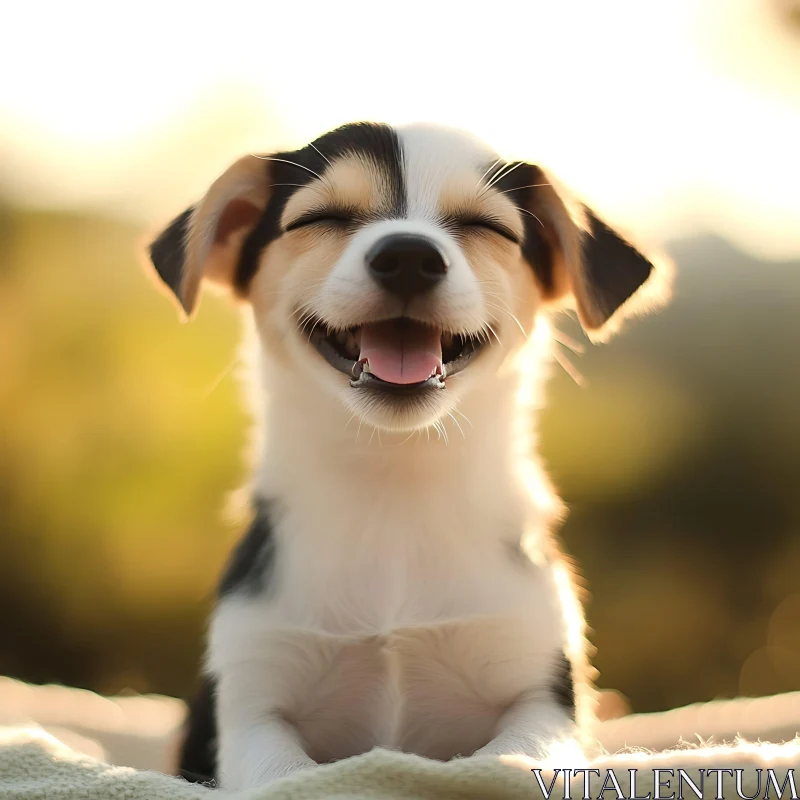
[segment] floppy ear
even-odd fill
[[[240,159],[213,183],[207,194],[197,205],[186,210],[173,221],[150,246],[150,256],[159,276],[176,297],[187,315],[191,315],[196,305],[201,282],[204,278],[229,287],[233,285],[240,252],[246,238],[258,222],[267,204],[267,182],[266,161],[251,155]]]
[[[532,206],[536,226],[546,242],[547,263],[534,265],[543,296],[548,302],[573,298],[582,326],[593,339],[603,339],[614,327],[614,321],[620,319],[633,306],[640,307],[640,297],[650,303],[658,299],[653,291],[645,291],[643,284],[660,284],[659,291],[665,291],[667,265],[659,260],[657,279],[654,259],[645,255],[622,235],[607,225],[591,210],[571,199],[566,191],[558,186],[552,177],[538,167],[534,167]],[[629,303],[636,294],[637,303]]]

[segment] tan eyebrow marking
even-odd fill
[[[484,191],[484,186],[476,187],[477,173],[471,170],[464,170],[461,174],[452,177],[443,187],[440,197],[440,212],[443,217],[457,218],[464,217],[484,217],[497,220],[519,238],[524,237],[524,228],[521,216],[514,204],[508,196],[494,189]]]
[[[391,208],[391,189],[389,183],[375,164],[370,159],[351,154],[335,160],[332,165],[323,174],[322,179],[313,181],[293,194],[287,203],[281,218],[281,224],[284,228],[289,224],[310,212],[320,209],[347,209],[356,214],[371,215],[387,211]]]

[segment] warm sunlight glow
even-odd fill
[[[374,3],[314,4],[301,15],[293,4],[230,3],[221,11],[180,4],[140,4],[121,26],[110,26],[107,4],[87,2],[47,8],[48,26],[40,25],[40,7],[16,3],[0,58],[5,81],[0,86],[0,151],[5,169],[0,174],[5,189],[29,202],[98,205],[152,219],[173,211],[241,151],[300,144],[333,126],[364,117],[393,122],[431,120],[470,129],[504,153],[545,163],[602,210],[646,233],[709,225],[745,246],[778,255],[800,252],[799,159],[791,158],[800,139],[800,97],[797,92],[798,48],[788,48],[751,0],[729,0],[727,24],[721,27],[709,4],[686,0],[657,4],[625,0],[557,3],[496,1],[482,13],[455,13],[453,4],[408,2],[390,7]],[[753,61],[746,66],[729,56],[732,48]],[[31,38],[37,40],[40,57],[30,58]],[[768,59],[770,41],[782,59]],[[789,87],[787,91],[764,91],[765,85]]]

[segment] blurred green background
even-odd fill
[[[186,205],[231,160],[249,148],[268,149],[282,137],[300,142],[347,118],[383,117],[357,84],[342,94],[342,109],[309,117],[306,103],[281,93],[278,77],[259,92],[216,88],[206,74],[183,105],[148,107],[143,97],[158,86],[177,87],[184,66],[158,61],[160,84],[137,64],[126,103],[92,85],[64,101],[56,70],[54,91],[37,94],[37,83],[0,90],[0,243],[0,673],[36,682],[54,681],[112,693],[127,689],[185,695],[195,681],[215,579],[239,529],[223,513],[228,496],[246,479],[244,454],[249,426],[234,373],[240,319],[232,303],[208,293],[193,324],[180,326],[174,309],[155,288],[141,255],[147,232]],[[582,389],[555,366],[540,427],[544,462],[571,512],[561,532],[590,589],[589,615],[601,686],[621,690],[637,711],[662,709],[698,700],[800,689],[800,533],[800,261],[796,140],[791,125],[765,125],[730,144],[742,156],[716,182],[697,171],[715,155],[698,142],[686,110],[680,162],[700,148],[676,185],[653,171],[653,193],[668,196],[664,207],[640,202],[638,172],[670,154],[655,147],[598,159],[599,144],[580,155],[567,135],[563,150],[543,140],[561,172],[587,173],[593,198],[627,221],[656,220],[647,232],[664,246],[678,265],[675,299],[661,314],[632,322],[610,343],[571,357],[587,382]],[[726,86],[746,86],[764,116],[798,124],[800,104],[798,61],[797,6],[731,3],[741,36],[726,42],[765,69],[728,75]],[[781,66],[764,55],[776,42],[746,39],[761,13],[792,59]],[[113,113],[132,107],[152,111],[146,129]],[[676,57],[674,70],[691,84],[703,70]],[[620,6],[607,31],[626,23],[635,6]],[[398,96],[402,114],[436,116]],[[440,115],[461,124],[472,100]],[[710,30],[685,18],[672,27],[692,34]],[[557,325],[576,339],[583,335],[566,315]],[[111,61],[106,81],[122,81],[121,61]],[[780,147],[783,171],[763,168]],[[86,47],[111,49],[86,30]],[[664,97],[642,111],[654,121]],[[698,52],[714,52],[720,40],[711,37]],[[511,116],[499,131],[524,127]]]

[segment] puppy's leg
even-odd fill
[[[288,687],[293,685],[293,677],[285,665],[276,670],[270,668],[269,660],[254,657],[250,660],[229,665],[226,671],[218,675],[217,684],[218,759],[217,772],[219,785],[225,789],[242,789],[260,786],[304,768],[314,766],[315,762],[306,752],[303,737],[282,711],[287,705]]]
[[[538,696],[519,700],[507,710],[500,720],[495,737],[488,744],[476,751],[473,755],[524,755],[537,760],[545,757],[554,743],[575,738],[576,728],[569,711],[550,698]]]
[[[220,738],[218,773],[220,785],[225,789],[244,789],[257,787],[316,764],[305,752],[299,734],[291,724],[277,716],[270,716],[259,723],[234,727],[224,731]]]

